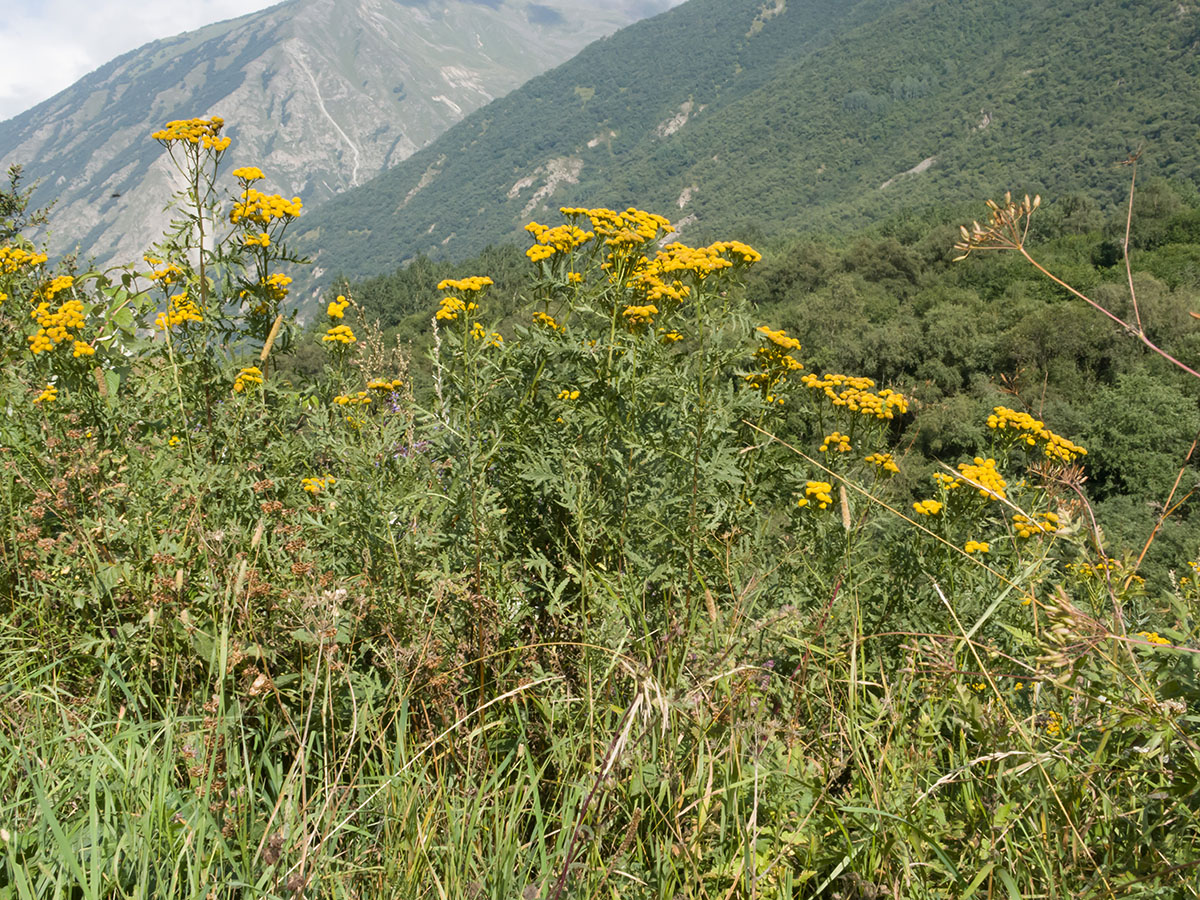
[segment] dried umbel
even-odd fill
[[[955,262],[965,259],[975,250],[1017,250],[1023,247],[1028,233],[1032,214],[1041,204],[1040,195],[1030,198],[1027,194],[1022,200],[1014,201],[1010,193],[1005,193],[1003,206],[991,200],[986,201],[990,211],[986,226],[976,221],[969,230],[966,226],[960,226],[961,240],[953,245],[955,249],[961,251],[961,255],[955,257]]]

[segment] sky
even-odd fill
[[[166,37],[273,5],[280,0],[3,0],[4,13],[0,18],[0,120],[8,119],[50,97],[113,58],[157,38]]]

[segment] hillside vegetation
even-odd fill
[[[1200,12],[1195,4],[1161,0],[1044,0],[1018,5],[968,0],[860,0],[856,2],[728,0],[693,0],[658,18],[634,24],[464,120],[423,152],[325,207],[306,222],[297,239],[326,275],[361,277],[390,272],[399,260],[420,254],[463,259],[564,204],[654,207],[680,222],[685,239],[702,241],[727,233],[766,238],[809,231],[852,231],[898,212],[972,201],[1015,187],[1056,197],[1079,192],[1105,207],[1120,201],[1126,178],[1115,164],[1146,144],[1145,174],[1190,180],[1199,172]]]
[[[1130,295],[1073,250],[1110,250],[1035,200],[999,198],[978,225],[914,240],[878,236],[844,252],[804,244],[772,261],[744,242],[662,243],[669,220],[641,209],[573,208],[529,226],[519,289],[475,269],[429,280],[423,315],[434,323],[424,362],[386,338],[352,295],[321,304],[319,372],[303,379],[281,364],[301,346],[284,306],[298,261],[288,247],[300,204],[263,190],[260,169],[217,170],[229,146],[219,119],[176,121],[154,134],[191,188],[176,197],[177,228],[120,277],[56,268],[23,237],[32,214],[18,180],[0,193],[0,395],[11,414],[0,421],[0,839],[0,897],[127,897],[704,898],[1195,897],[1200,827],[1195,543],[1149,578],[1111,548],[1092,484],[1172,514],[1191,494],[1186,447],[1175,457],[1176,417],[1195,427],[1194,383],[1171,380],[1192,355],[1183,290],[1195,285],[1196,206],[1157,189],[1163,215],[1144,215],[1147,268]],[[1055,328],[1001,397],[981,382],[1020,351],[1006,303]],[[1039,293],[1022,253],[1069,276],[1083,296]],[[1085,423],[1092,400],[1059,393],[1095,390],[1107,365],[1118,370],[1104,416]],[[1093,331],[1091,301],[1127,322],[1126,336]],[[939,249],[968,257],[945,272]],[[1182,464],[1179,489],[1157,489]]]
[[[948,212],[925,219],[903,213],[859,234],[832,234],[778,241],[746,278],[746,296],[760,318],[780,324],[801,340],[812,362],[830,370],[862,372],[882,382],[900,384],[917,401],[898,435],[908,463],[899,482],[914,500],[940,457],[974,455],[989,446],[984,421],[995,404],[1016,405],[1069,427],[1085,443],[1106,446],[1087,460],[1090,496],[1096,501],[1112,555],[1139,554],[1199,425],[1194,381],[1167,365],[1102,317],[1084,315],[1077,300],[1016,257],[1002,256],[952,263],[956,227],[938,223]],[[1197,359],[1200,347],[1191,311],[1200,311],[1200,197],[1190,185],[1143,180],[1136,196],[1130,250],[1134,279],[1152,338],[1180,359]],[[371,319],[413,350],[417,367],[431,342],[428,287],[462,268],[493,273],[492,304],[504,324],[523,322],[532,311],[524,289],[527,259],[519,249],[507,244],[458,263],[421,257],[391,274],[331,289],[351,294]],[[1126,219],[1123,211],[1106,212],[1083,195],[1048,200],[1032,224],[1031,242],[1039,259],[1077,286],[1129,315],[1128,277],[1121,255]],[[1141,569],[1166,586],[1170,568],[1200,545],[1200,526],[1185,505],[1163,526]],[[286,361],[298,372],[321,358],[310,337],[301,341]],[[1121,413],[1150,405],[1156,414]]]

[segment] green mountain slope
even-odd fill
[[[665,15],[631,26],[470,116],[423,151],[307,218],[297,244],[317,257],[317,279],[339,272],[357,277],[387,271],[418,253],[461,257],[516,234],[528,219],[549,216],[560,205],[637,205],[673,215],[686,239],[855,228],[901,209],[981,199],[1009,187],[1053,194],[1083,192],[1102,201],[1119,195],[1126,175],[1116,164],[1144,143],[1147,174],[1192,179],[1200,162],[1200,6],[1173,0],[1040,0],[1019,6],[983,0],[692,0]]]
[[[550,0],[537,4],[516,0],[290,0],[265,10],[152,43],[117,58],[44,103],[0,125],[0,167],[22,163],[29,178],[42,180],[34,203],[58,203],[48,240],[55,254],[75,249],[104,261],[137,258],[170,221],[162,202],[178,186],[175,172],[148,135],[171,119],[216,115],[226,118],[232,139],[231,164],[262,166],[274,190],[301,195],[309,208],[407,158],[469,113],[578,51],[590,41],[667,7],[671,0]]]

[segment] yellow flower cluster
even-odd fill
[[[47,255],[31,252],[18,247],[0,247],[0,273],[13,274],[24,268],[30,268],[47,262]]]
[[[570,284],[578,284],[582,283],[584,277],[582,273],[572,271],[567,273],[567,279]]]
[[[315,495],[336,483],[336,479],[332,475],[326,474],[321,476],[305,478],[301,480],[301,485],[303,490],[311,494]]]
[[[702,280],[714,272],[734,266],[734,262],[722,255],[726,245],[722,241],[706,247],[693,248],[677,242],[665,246],[658,257],[662,273],[687,272]]]
[[[204,321],[199,307],[184,294],[177,294],[170,298],[167,311],[158,315],[155,323],[157,328],[164,331],[171,327],[192,322],[200,323]]]
[[[170,448],[174,448],[179,446],[182,443],[181,438],[176,435],[172,435],[168,440],[167,443]]]
[[[899,469],[891,453],[878,452],[865,457],[865,461],[881,468],[886,471],[893,473],[898,473]]]
[[[799,350],[801,346],[798,340],[789,336],[782,330],[773,330],[764,324],[757,329],[768,341],[754,352],[759,368],[758,372],[744,376],[746,382],[752,387],[760,391],[767,403],[784,403],[783,397],[776,397],[774,392],[786,382],[788,373],[803,370],[803,365],[790,355],[790,351]]]
[[[162,268],[153,270],[149,277],[164,287],[177,282],[183,273],[181,269],[174,264],[169,264]],[[161,265],[162,261],[154,259],[150,257],[146,257],[147,263],[153,267]]]
[[[705,247],[692,248],[678,242],[666,245],[656,258],[661,272],[667,274],[678,272],[688,273],[702,280],[712,273],[738,265],[748,265],[761,260],[761,254],[742,242],[734,241],[719,241]]]
[[[1059,737],[1061,734],[1063,720],[1061,714],[1054,711],[1045,712],[1044,723],[1044,728],[1047,735],[1051,737]]]
[[[339,319],[343,319],[345,310],[350,302],[342,295],[338,295],[335,300],[331,301],[327,307],[327,314],[330,318]]]
[[[580,396],[580,390],[576,390],[564,389],[559,392],[558,397],[559,400],[563,400],[572,401],[577,400]]]
[[[263,373],[259,367],[254,366],[252,367],[245,367],[241,369],[235,379],[233,390],[236,393],[241,393],[245,391],[247,387],[255,385],[261,385],[263,382]]]
[[[944,504],[938,500],[929,499],[914,503],[913,506],[914,511],[925,516],[931,516],[939,514],[943,508]]]
[[[335,404],[343,406],[366,405],[372,403],[372,398],[367,391],[359,391],[352,395],[341,395],[335,396],[334,401]]]
[[[984,459],[980,457],[975,457],[972,463],[960,463],[958,469],[968,483],[977,488],[981,496],[988,499],[1006,499],[1006,491],[1007,484],[996,468],[996,461],[992,458]]]
[[[64,302],[55,310],[51,311],[49,302],[41,302],[31,313],[39,327],[37,332],[28,338],[31,353],[35,355],[52,350],[61,343],[74,340],[74,335],[67,329],[78,329],[84,326],[84,310],[82,302],[72,299]]]
[[[276,273],[267,277],[265,284],[266,293],[271,300],[282,301],[288,295],[288,286],[293,281],[290,277],[281,273]]]
[[[95,355],[95,348],[91,345],[82,341],[76,340],[73,344],[73,350],[72,355],[74,358],[89,357]]]
[[[589,219],[594,234],[603,238],[606,245],[617,247],[629,247],[644,244],[658,239],[660,232],[669,233],[673,230],[671,223],[664,217],[639,210],[631,207],[621,214],[606,208],[590,209],[565,207],[560,209],[561,214],[570,219],[585,217]]]
[[[797,505],[801,507],[809,506],[810,500],[815,500],[819,508],[823,510],[832,504],[832,483],[817,481],[806,481],[805,496],[797,500]]]
[[[839,453],[849,452],[852,448],[848,437],[839,431],[835,431],[825,437],[819,448],[820,452],[828,452],[831,447]]]
[[[537,262],[548,258],[557,253],[568,253],[595,237],[594,233],[585,231],[576,225],[568,224],[551,228],[531,221],[525,228],[537,242],[534,246],[530,247],[526,254],[532,261]]]
[[[797,351],[801,349],[801,344],[798,339],[788,336],[784,330],[773,330],[764,325],[756,329],[770,341],[786,352],[793,351]]]
[[[189,143],[193,145],[200,145],[205,149],[214,149],[219,152],[224,151],[230,144],[229,137],[219,137],[219,133],[223,127],[224,121],[221,117],[215,116],[208,120],[198,118],[169,121],[165,128],[152,133],[152,138],[161,142],[169,147],[173,143]]]
[[[990,550],[990,544],[987,542],[981,542],[973,540],[968,540],[963,548],[967,554],[980,553],[988,553]]]
[[[460,298],[449,295],[442,298],[439,308],[435,314],[435,319],[446,321],[456,320],[460,313],[468,313],[478,309],[478,305],[473,302],[464,301]]]
[[[661,277],[655,262],[641,258],[629,282],[631,287],[643,294],[645,300],[650,303],[664,302],[681,303],[691,295],[691,288],[678,279],[674,279],[668,282]]]
[[[230,213],[230,222],[235,225],[244,220],[249,220],[258,224],[265,229],[274,221],[279,219],[288,220],[300,215],[302,203],[299,197],[294,197],[290,201],[278,194],[268,195],[248,186],[241,194],[242,201],[235,203]]]
[[[489,332],[478,322],[473,322],[471,330],[471,335],[474,340],[479,341],[486,341],[487,346],[499,346],[503,341],[503,336],[496,332]]]
[[[270,238],[268,233],[265,231],[257,234],[251,233],[243,236],[243,245],[247,247],[261,246],[262,247],[268,247],[270,243]]]
[[[872,392],[876,382],[869,378],[848,376],[840,374],[826,374],[819,377],[814,374],[807,374],[800,379],[804,385],[814,390],[821,390],[834,406],[882,420],[891,420],[898,414],[908,413],[907,399],[903,395],[888,388],[882,389],[878,393]]]
[[[545,312],[538,311],[533,313],[532,317],[534,322],[555,331],[559,331],[563,330],[563,326],[558,323],[554,318]]]
[[[1014,529],[1020,538],[1029,538],[1036,534],[1056,534],[1059,529],[1059,518],[1055,513],[1045,512],[1037,515],[1041,521],[1019,514],[1014,515],[1013,520]]]
[[[445,279],[436,286],[438,291],[455,290],[471,292],[479,292],[485,287],[494,284],[493,280],[486,276],[470,276],[462,279]]]
[[[384,392],[391,392],[399,389],[403,383],[401,379],[397,378],[392,380],[380,379],[374,379],[369,381],[367,385],[368,390],[374,390]]]
[[[661,338],[664,343],[675,343],[683,340],[683,334],[673,330],[666,331],[660,329]]]
[[[49,282],[41,288],[40,293],[47,299],[51,299],[57,294],[72,287],[74,282],[73,276],[67,275],[55,276],[50,282]]]
[[[940,472],[932,474],[933,479],[938,482],[941,487],[948,491],[959,487],[964,483],[950,475]]]
[[[33,404],[50,403],[56,402],[58,393],[57,388],[51,384],[46,384],[42,392],[33,400]]]
[[[1043,442],[1043,452],[1047,458],[1065,463],[1087,454],[1086,449],[1046,429],[1043,422],[1035,419],[1028,413],[1020,412],[998,405],[987,419],[987,426],[994,430],[1007,430],[1017,434],[1019,440],[1031,447],[1036,447],[1039,441]]]
[[[650,304],[645,305],[633,305],[626,307],[622,314],[625,318],[626,323],[631,327],[636,327],[642,325],[652,323],[653,317],[659,313],[657,306]]]
[[[248,166],[245,166],[234,169],[231,173],[234,177],[246,182],[250,182],[263,179],[265,177],[262,171],[258,167]]]
[[[326,333],[322,338],[322,342],[334,342],[348,345],[356,342],[356,337],[351,328],[347,325],[339,325],[328,329]]]
[[[1069,564],[1066,569],[1071,570],[1084,577],[1090,577],[1096,575],[1103,575],[1107,573],[1117,573],[1122,567],[1120,561],[1113,558],[1107,558],[1093,564],[1089,563]]]
[[[683,276],[690,276],[697,281],[702,281],[712,273],[741,264],[748,264],[762,258],[753,249],[739,242],[718,242],[706,247],[694,248],[675,242],[659,250],[653,259],[642,258],[637,264],[630,280],[631,287],[642,292],[648,302],[670,301],[679,303],[691,295],[691,288],[679,279]],[[613,261],[610,254],[608,266]]]
[[[1162,646],[1172,646],[1171,641],[1162,637],[1156,632],[1141,631],[1136,634],[1144,638],[1149,643]]]

